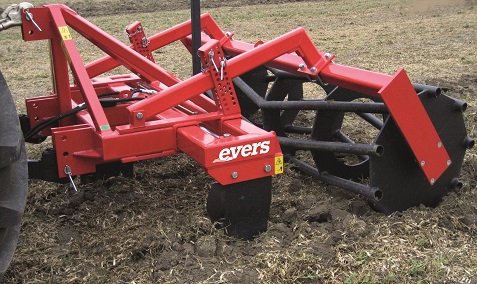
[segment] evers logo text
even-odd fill
[[[245,157],[254,156],[260,154],[267,154],[270,150],[270,141],[263,141],[261,142],[257,142],[255,143],[236,146],[225,148],[220,151],[218,159],[214,160],[213,163],[220,162],[225,162],[234,160],[240,156]]]

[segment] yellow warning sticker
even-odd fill
[[[61,26],[60,28],[59,26],[59,31],[61,36],[63,40],[64,41],[71,40],[72,38],[72,37],[69,30],[67,26]]]
[[[276,155],[274,162],[275,168],[274,173],[275,175],[279,174],[283,174],[284,169],[283,162],[283,156],[281,155],[277,156]]]

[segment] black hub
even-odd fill
[[[369,156],[364,156],[360,157],[359,161],[352,163],[347,162],[344,156],[336,153],[319,151],[313,151],[312,154],[317,167],[319,171],[323,172],[325,171],[329,173],[343,178],[357,180],[369,177]],[[345,115],[345,112],[319,110],[316,116],[311,137],[313,140],[324,141],[336,141],[350,143],[354,143],[345,134],[341,132]],[[360,93],[351,91],[343,88],[337,88],[328,95],[326,100],[333,101],[346,101],[350,102],[359,99],[373,99]]]

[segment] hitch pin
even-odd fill
[[[69,165],[66,165],[64,168],[64,172],[68,177],[73,188],[76,192],[78,191],[76,186],[72,177],[72,173],[71,168]]]
[[[209,60],[212,61],[213,64],[216,72],[218,73],[219,71],[217,66],[213,58],[214,54],[213,50],[210,50],[208,56],[209,54]]]
[[[32,14],[29,10],[30,9],[26,9],[25,11],[26,17],[27,20],[32,22],[35,27],[41,32],[42,32],[42,30],[39,26],[35,21]]]
[[[226,58],[224,58],[221,62],[220,76],[220,80],[222,81],[224,76],[224,69],[226,65]]]

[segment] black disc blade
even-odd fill
[[[220,223],[220,227],[225,228],[227,234],[242,239],[250,239],[262,232],[266,231],[271,202],[271,177],[266,177],[258,179],[227,185],[214,184],[209,192],[207,200],[207,211],[212,221]]]

